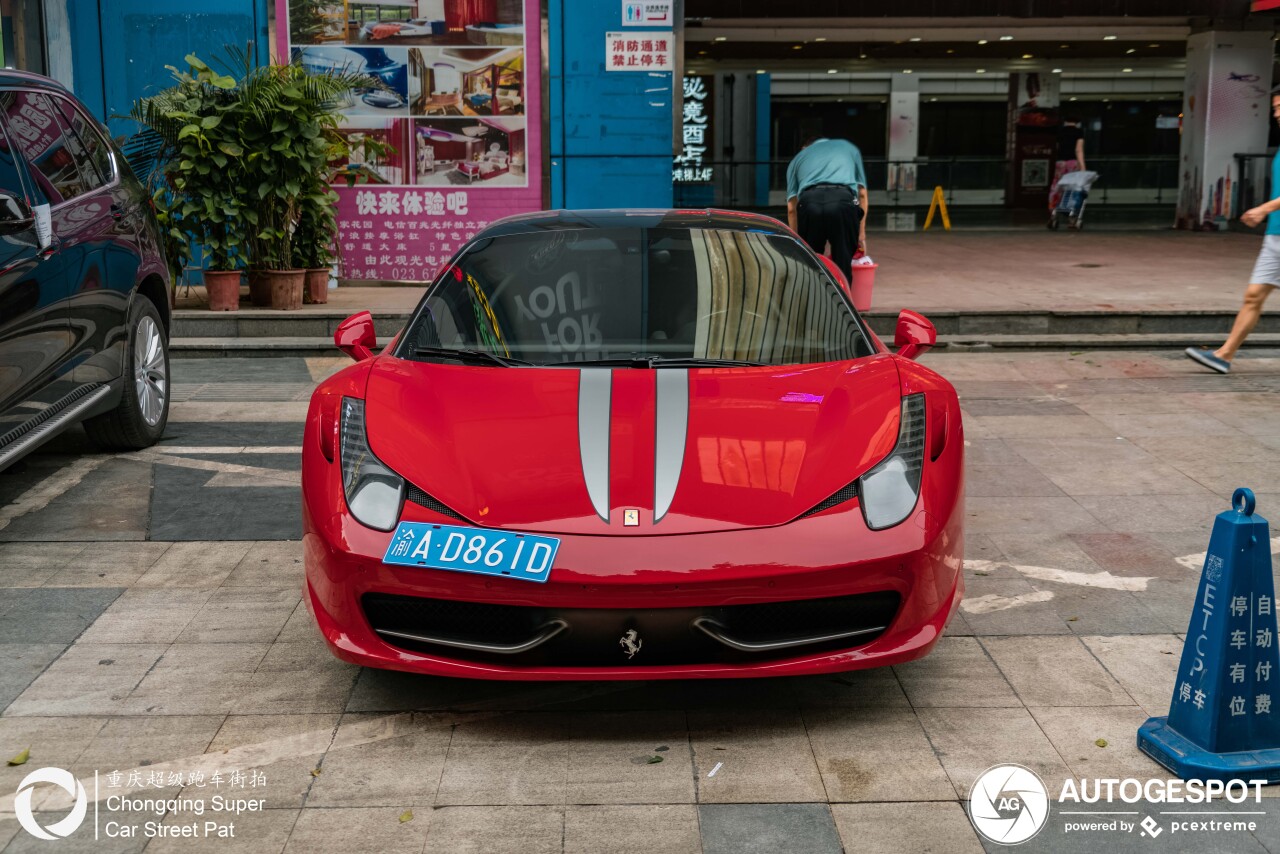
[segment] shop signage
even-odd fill
[[[606,71],[671,71],[673,64],[673,46],[674,38],[672,33],[659,31],[649,32],[634,31],[630,32],[610,32],[605,34]]]
[[[346,68],[373,76],[382,85],[355,92],[340,108],[342,133],[351,145],[351,157],[331,175],[338,201],[340,275],[345,278],[429,281],[468,239],[494,219],[541,209],[541,95],[537,0],[518,3],[403,0],[276,0],[280,52],[317,71]]]
[[[692,75],[683,76],[682,139],[683,146],[681,154],[675,157],[673,167],[673,183],[709,182],[712,177],[712,167],[704,164],[704,159],[711,150],[711,86],[714,78]]]
[[[674,18],[674,2],[630,2],[623,0],[622,5],[622,25],[627,27],[646,26],[661,26],[672,27]]]

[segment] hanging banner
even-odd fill
[[[428,282],[469,238],[494,219],[542,209],[539,3],[527,0],[276,0],[280,55],[298,58],[309,70],[344,69],[370,75],[383,85],[353,93],[340,107],[343,133],[351,143],[351,157],[331,176],[338,200],[340,273],[343,278]]]

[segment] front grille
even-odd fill
[[[900,606],[900,595],[891,590],[850,596],[716,607],[644,609],[591,609],[547,608],[468,602],[372,593],[362,596],[362,607],[371,627],[393,646],[453,658],[516,666],[636,666],[674,664],[745,663],[861,646],[875,640],[893,621]],[[708,621],[732,640],[752,644],[767,644],[857,631],[859,636],[818,641],[780,649],[753,651],[732,648],[695,627],[695,621]],[[513,646],[544,633],[554,636],[532,649],[512,654],[458,646],[467,645]],[[629,658],[622,638],[634,630],[642,648]],[[395,636],[410,635],[447,641],[441,644]],[[558,632],[548,632],[561,622],[566,627]]]

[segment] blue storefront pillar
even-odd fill
[[[547,0],[548,51],[548,139],[551,208],[666,207],[672,206],[673,112],[673,71],[606,71],[606,34],[626,31],[621,22],[623,4],[592,2],[588,0]],[[675,31],[666,30],[675,44]]]

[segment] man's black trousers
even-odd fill
[[[824,184],[805,189],[798,197],[798,233],[816,254],[823,254],[827,242],[831,247],[831,258],[846,277],[850,276],[853,255],[855,251],[861,222],[864,213],[857,196],[848,186]]]

